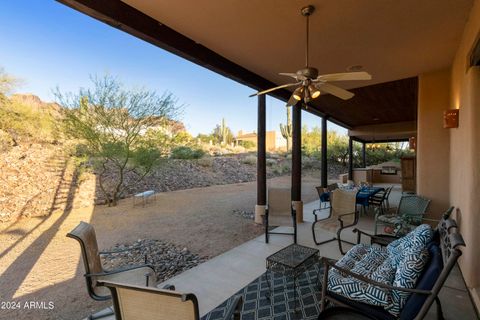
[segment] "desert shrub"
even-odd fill
[[[302,167],[305,169],[319,169],[321,168],[321,164],[320,160],[313,158],[305,157],[303,158],[302,159]]]
[[[275,174],[279,175],[287,173],[291,171],[289,164],[285,163],[279,163],[279,164],[272,166],[272,172]]]
[[[246,140],[247,141],[239,141],[239,145],[245,148],[246,149],[252,149],[256,148],[256,144],[255,142]]]
[[[172,137],[172,143],[175,145],[185,145],[189,144],[192,140],[193,139],[191,135],[187,132],[186,131],[183,131],[179,132]]]
[[[197,162],[200,166],[205,167],[211,167],[213,166],[214,158],[210,157],[205,157],[197,160]]]
[[[277,164],[277,161],[274,159],[266,159],[266,165],[270,167],[271,167]]]
[[[257,162],[257,157],[253,155],[250,155],[246,156],[246,157],[242,159],[242,163],[250,165],[255,165]]]
[[[180,146],[173,149],[172,148],[171,154],[171,158],[176,159],[198,159],[202,158],[205,154],[205,152],[201,149],[197,148],[193,148],[186,146]]]
[[[0,129],[3,130],[9,134],[13,140],[28,138],[40,142],[45,141],[49,142],[57,138],[57,129],[55,125],[55,120],[51,114],[47,111],[38,110],[32,106],[20,102],[9,100],[5,100],[2,106],[0,104]]]

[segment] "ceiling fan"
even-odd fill
[[[371,80],[372,78],[370,74],[365,71],[328,74],[318,75],[318,69],[309,66],[309,17],[315,10],[314,6],[311,5],[301,8],[301,13],[306,19],[306,48],[305,53],[306,63],[306,67],[297,71],[296,73],[279,73],[280,75],[287,76],[294,78],[296,82],[282,85],[252,94],[250,97],[261,95],[283,88],[296,87],[286,106],[295,105],[298,101],[302,100],[307,103],[314,99],[319,97],[322,92],[328,93],[344,100],[347,100],[353,97],[354,93],[329,83],[329,82],[353,80]]]

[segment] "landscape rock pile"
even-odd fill
[[[256,213],[242,210],[236,210],[236,209],[232,211],[233,213],[234,214],[242,217],[243,218],[253,220],[255,218],[255,214]]]
[[[208,257],[201,257],[191,252],[185,247],[179,247],[165,241],[149,239],[139,239],[131,244],[117,244],[112,248],[104,251],[112,251],[128,249],[133,249],[124,252],[112,254],[102,255],[102,262],[104,269],[111,270],[128,266],[140,265],[145,263],[145,255],[147,255],[147,264],[152,265],[157,275],[157,282],[160,283],[171,278],[176,275],[196,266],[208,260]]]

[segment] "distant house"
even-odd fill
[[[286,140],[282,136],[282,135],[275,131],[266,131],[266,149],[269,151],[286,150]],[[245,141],[252,141],[256,146],[257,142],[257,132],[252,132],[246,133],[240,130],[235,138],[235,143],[240,144]]]

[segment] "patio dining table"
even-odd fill
[[[366,208],[368,207],[369,203],[369,199],[376,194],[381,191],[385,191],[383,187],[362,187],[357,194],[356,199],[356,201],[357,205],[361,205],[363,213],[366,213]]]

